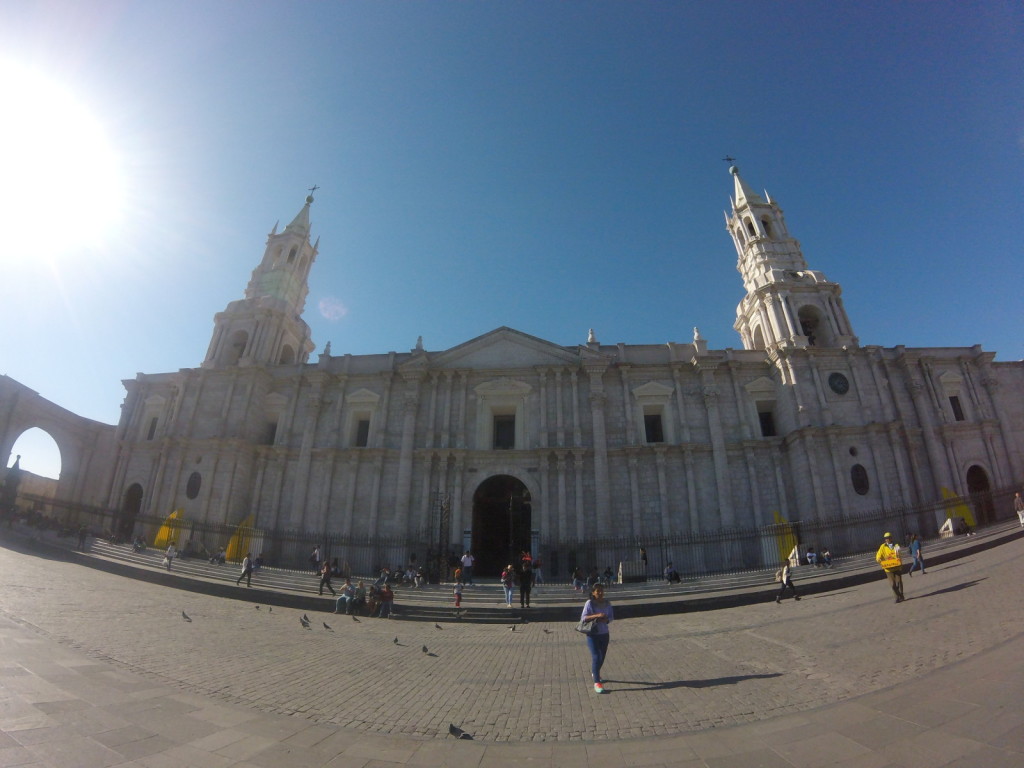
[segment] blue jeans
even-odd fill
[[[513,586],[504,586],[503,584],[505,593],[506,604],[511,604],[513,597]]]
[[[911,567],[907,573],[911,573],[915,570],[918,569],[925,574],[923,557],[920,554],[915,557]]]
[[[586,639],[592,658],[592,676],[595,683],[602,682],[600,674],[607,652],[610,639],[610,634],[604,634],[588,635]]]

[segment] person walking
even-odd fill
[[[323,588],[326,586],[334,597],[338,596],[336,592],[333,588],[331,582],[332,576],[333,574],[330,562],[326,560],[321,563],[320,572],[319,595],[323,595]]]
[[[913,534],[911,538],[910,551],[913,561],[907,575],[912,577],[914,570],[919,568],[922,575],[926,573],[924,565],[922,545],[916,534]]]
[[[904,601],[902,578],[902,564],[899,545],[893,541],[891,533],[887,532],[884,535],[884,540],[876,554],[876,560],[882,568],[885,573],[890,586],[895,596],[896,604]]]
[[[521,608],[530,608],[530,600],[533,583],[533,575],[532,562],[528,562],[524,559],[520,564],[518,575]]]
[[[794,600],[798,601],[801,599],[792,581],[791,574],[791,565],[789,559],[782,561],[781,568],[776,574],[776,579],[780,584],[780,588],[775,600],[778,605],[782,600],[788,587],[792,591]]]
[[[1024,528],[1024,498],[1022,498],[1021,493],[1017,492],[1014,498],[1014,509],[1019,519],[1022,528]]]
[[[253,571],[253,562],[251,554],[248,551],[243,560],[242,567],[242,571],[239,577],[236,581],[236,585],[239,585],[243,577],[247,582],[247,587],[251,587],[251,578]]]
[[[590,593],[591,597],[585,604],[582,611],[581,620],[588,623],[594,622],[597,626],[586,637],[587,643],[592,659],[592,665],[591,669],[595,693],[602,694],[606,692],[602,681],[601,670],[606,658],[610,639],[609,624],[614,620],[612,604],[605,599],[604,588],[601,584],[593,585]]]
[[[475,559],[468,549],[461,558],[462,572],[462,579],[464,584],[472,586],[473,584],[473,568]]]
[[[504,591],[506,603],[506,607],[512,608],[513,587],[515,576],[513,567],[510,563],[503,571],[500,578]]]
[[[170,571],[172,566],[173,560],[177,554],[175,543],[172,541],[168,546],[165,553],[164,564],[167,570]]]

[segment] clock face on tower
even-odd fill
[[[836,394],[845,395],[849,390],[849,381],[842,373],[834,372],[829,376],[828,381],[829,386]]]

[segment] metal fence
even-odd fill
[[[774,569],[796,549],[802,556],[810,546],[819,552],[829,550],[834,558],[874,552],[887,530],[903,543],[913,532],[923,539],[938,538],[938,529],[947,518],[963,518],[980,526],[1013,517],[1013,489],[1003,489],[964,497],[957,497],[926,505],[897,507],[855,516],[844,515],[751,528],[722,529],[667,537],[636,538],[630,536],[542,542],[535,556],[541,560],[546,581],[568,582],[577,567],[586,575],[611,569],[616,575],[621,563],[639,578],[660,576],[670,561],[685,579],[733,572]],[[372,576],[384,568],[426,568],[432,580],[449,580],[454,565],[455,543],[449,551],[440,551],[437,531],[421,531],[408,537],[347,536],[304,531],[207,524],[174,515],[168,518],[135,516],[131,536],[119,536],[116,532],[124,529],[122,514],[117,511],[24,494],[19,495],[20,517],[29,525],[52,528],[72,537],[82,525],[98,536],[123,541],[140,536],[147,546],[166,547],[172,540],[183,556],[212,557],[223,547],[228,560],[238,562],[248,553],[262,557],[266,566],[297,570],[314,569],[313,554],[317,549],[320,560],[338,561],[339,570],[346,575]]]

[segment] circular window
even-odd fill
[[[201,487],[201,475],[197,472],[193,472],[188,479],[186,487],[186,495],[189,500],[194,499],[197,497]]]
[[[829,386],[836,394],[843,395],[849,391],[849,381],[842,373],[834,372],[829,376],[828,381]]]
[[[860,495],[865,495],[869,492],[870,486],[867,470],[861,465],[856,463],[851,469],[851,482],[856,493]]]

